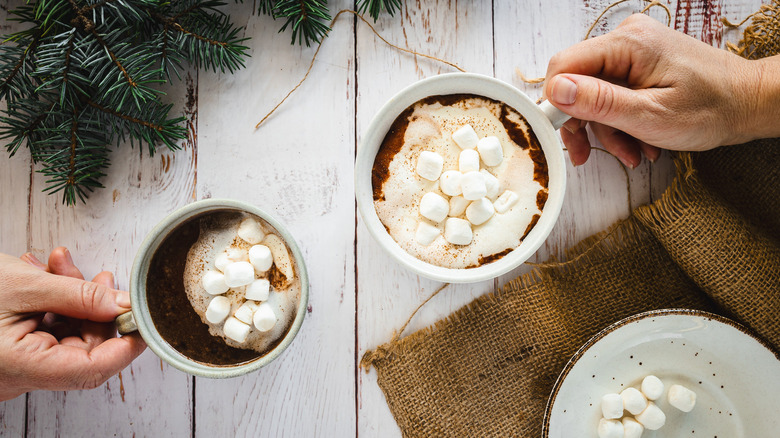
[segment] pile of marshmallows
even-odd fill
[[[237,234],[243,240],[253,245],[248,251],[235,247],[229,247],[215,258],[215,270],[208,270],[202,277],[202,285],[208,294],[214,296],[209,303],[205,315],[207,320],[213,324],[219,324],[225,321],[223,332],[229,338],[241,344],[245,341],[253,325],[261,332],[266,332],[272,329],[276,323],[277,318],[271,305],[264,302],[269,298],[271,287],[269,280],[264,278],[256,278],[256,273],[264,274],[271,268],[274,260],[271,247],[259,243],[265,239],[275,249],[278,236],[270,234],[266,236],[258,222],[251,218],[246,218],[240,224]],[[240,288],[245,286],[244,301],[230,317],[231,301],[223,295],[232,288],[240,293]]]
[[[650,374],[642,380],[641,391],[631,387],[625,389],[620,394],[614,393],[603,396],[601,405],[603,416],[599,423],[598,434],[600,438],[639,438],[645,429],[652,430],[658,430],[666,423],[666,417],[662,410],[653,402],[662,396],[664,389],[664,385],[660,379]],[[669,389],[667,396],[668,402],[674,407],[684,412],[689,412],[694,408],[696,401],[696,393],[683,386],[679,385],[672,385]],[[624,410],[628,412],[635,417],[623,417]]]
[[[499,180],[485,169],[480,170],[480,159],[488,167],[498,166],[503,160],[503,149],[498,138],[493,135],[480,139],[472,126],[467,124],[461,127],[452,134],[452,139],[461,149],[458,170],[448,170],[443,172],[443,157],[436,152],[426,151],[421,152],[418,159],[416,170],[421,177],[430,181],[438,181],[441,192],[450,197],[449,201],[437,193],[429,192],[422,197],[419,207],[422,216],[437,224],[445,221],[444,236],[447,241],[456,245],[469,245],[473,238],[472,225],[477,226],[487,222],[496,212],[503,213],[510,209],[518,200],[518,194],[507,190],[499,197]],[[426,246],[433,242],[440,234],[439,228],[426,222],[419,222],[414,239],[420,244]],[[464,212],[467,220],[459,218]]]

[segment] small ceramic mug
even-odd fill
[[[561,209],[566,183],[566,170],[561,142],[556,132],[569,117],[546,101],[537,106],[526,94],[509,84],[488,76],[468,73],[452,73],[426,78],[404,89],[390,99],[378,112],[367,129],[357,153],[355,175],[356,199],[361,216],[369,231],[383,249],[403,265],[421,275],[435,280],[454,283],[466,283],[492,279],[507,272],[525,262],[542,244],[554,226]],[[432,95],[473,94],[503,102],[516,110],[525,118],[538,139],[547,161],[549,181],[549,196],[538,222],[518,247],[497,261],[474,268],[456,269],[437,266],[421,261],[404,250],[389,234],[377,215],[373,202],[372,175],[373,164],[385,136],[396,118],[406,109],[418,101]]]
[[[154,227],[144,240],[135,258],[131,273],[129,289],[132,311],[119,316],[115,321],[120,335],[138,331],[152,351],[169,364],[180,370],[193,375],[211,378],[225,378],[234,377],[249,373],[263,367],[275,359],[288,347],[299,330],[305,316],[307,307],[309,282],[302,254],[291,235],[281,223],[267,213],[253,205],[234,200],[222,199],[209,199],[192,203],[173,212]],[[171,346],[158,332],[153,321],[148,306],[147,295],[154,292],[147,290],[147,277],[152,257],[171,232],[191,218],[204,213],[221,210],[230,210],[244,212],[258,216],[272,226],[287,245],[294,257],[301,288],[300,299],[292,325],[279,343],[265,354],[251,361],[235,365],[211,365],[193,360],[182,354]]]

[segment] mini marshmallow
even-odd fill
[[[602,418],[599,423],[598,428],[598,434],[599,438],[624,438],[624,427],[622,423],[617,420],[613,420]]]
[[[609,419],[620,419],[623,415],[623,403],[622,399],[620,395],[615,393],[611,393],[603,396],[601,405],[602,411],[604,418]]]
[[[443,157],[436,152],[426,151],[422,151],[419,155],[416,170],[421,177],[431,181],[436,181],[442,173],[443,165]]]
[[[219,295],[225,293],[230,288],[226,283],[225,277],[222,273],[212,270],[208,270],[203,276],[201,280],[202,285],[208,294],[213,295]]]
[[[465,199],[473,201],[485,197],[487,193],[487,189],[483,175],[476,171],[472,171],[464,174],[461,180],[461,185],[463,194],[462,195]]]
[[[458,129],[452,134],[452,138],[455,143],[462,149],[473,149],[477,146],[479,139],[477,134],[471,125],[467,124]]]
[[[255,278],[255,271],[253,266],[248,262],[241,261],[243,262],[235,262],[228,265],[225,269],[224,278],[228,287],[238,287],[250,284]]]
[[[460,171],[450,170],[442,173],[439,180],[439,184],[441,191],[445,194],[449,196],[456,196],[462,194],[461,184],[461,180],[463,175]]]
[[[419,209],[421,215],[426,218],[437,223],[443,221],[447,216],[449,212],[449,205],[448,201],[438,194],[433,192],[428,192],[421,198]]]
[[[506,190],[494,203],[495,210],[499,213],[504,213],[510,209],[519,199],[518,195],[514,191]]]
[[[225,320],[225,318],[229,315],[231,308],[231,304],[229,299],[223,296],[217,296],[212,299],[207,308],[205,314],[207,320],[213,324],[218,324]]]
[[[468,149],[462,151],[459,156],[459,171],[464,174],[468,172],[479,171],[479,165],[480,161],[479,153],[475,150]]]
[[[696,393],[681,385],[675,385],[670,386],[667,396],[669,403],[676,408],[684,412],[689,412],[694,408],[696,401]]]
[[[291,258],[285,243],[280,237],[274,234],[268,234],[263,242],[271,251],[274,264],[279,271],[290,281],[293,277],[294,273],[293,264]]]
[[[270,249],[264,245],[253,245],[249,251],[249,261],[257,272],[265,272],[269,270],[273,263],[273,256]]]
[[[623,403],[623,408],[633,415],[636,415],[642,412],[647,406],[647,399],[640,391],[632,387],[628,387],[620,393]]]
[[[251,325],[253,316],[255,312],[258,307],[258,305],[251,301],[246,301],[238,308],[234,314],[234,317],[240,321],[246,324]]]
[[[662,381],[657,377],[653,375],[647,375],[643,380],[641,384],[641,390],[648,400],[656,400],[662,396],[664,389],[664,385]]]
[[[233,262],[244,261],[248,261],[248,255],[247,250],[237,247],[229,246],[231,247],[226,248],[225,252],[229,261]]]
[[[503,160],[503,149],[498,138],[494,136],[489,136],[480,139],[477,145],[477,149],[481,158],[485,165],[491,167],[499,165]]]
[[[256,328],[261,331],[264,332],[271,330],[274,326],[276,324],[277,318],[275,314],[271,305],[267,303],[262,303],[257,309],[254,314],[253,322]]]
[[[640,438],[644,431],[644,427],[638,422],[634,419],[629,417],[623,417],[622,421],[624,432],[624,438]]]
[[[489,220],[495,212],[493,205],[487,198],[483,198],[474,201],[466,208],[466,218],[474,225],[480,225]]]
[[[471,201],[467,200],[461,196],[455,196],[450,198],[449,205],[450,209],[449,210],[449,216],[456,217],[462,215],[465,211]]]
[[[665,414],[660,410],[655,403],[649,402],[645,410],[641,413],[635,416],[635,418],[646,430],[658,430],[665,424],[666,418]]]
[[[229,317],[226,321],[224,325],[224,334],[229,338],[239,343],[243,343],[246,339],[249,333],[251,326],[242,322],[234,317]]]
[[[426,246],[432,243],[440,234],[439,229],[436,227],[425,222],[419,222],[415,235],[415,239],[420,245]]]
[[[248,285],[245,292],[245,297],[247,300],[260,301],[265,301],[268,299],[270,291],[270,284],[269,280],[265,279],[257,279]]]
[[[261,226],[257,221],[252,218],[245,218],[240,224],[237,233],[240,238],[247,242],[251,244],[256,244],[261,242],[264,238],[265,234]]]
[[[483,169],[479,172],[484,178],[487,192],[486,197],[494,201],[499,194],[500,184],[497,178],[488,171]]]
[[[222,252],[224,253],[220,253],[215,259],[215,263],[214,261],[215,266],[219,271],[224,272],[225,267],[232,262],[229,258],[227,252]]]
[[[449,242],[456,245],[466,245],[470,244],[473,238],[473,235],[470,224],[467,220],[456,218],[448,218],[445,224],[444,238]]]

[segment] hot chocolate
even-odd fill
[[[301,286],[294,260],[274,229],[260,218],[238,210],[222,209],[192,217],[172,231],[160,245],[152,258],[147,279],[147,297],[150,314],[158,332],[175,349],[191,359],[211,365],[234,365],[256,359],[272,349],[282,340],[294,321],[301,296]],[[231,257],[228,263],[244,262],[249,266],[249,249],[254,246],[238,236],[240,224],[248,219],[255,225],[255,233],[277,253],[265,271],[252,273],[253,279],[266,286],[265,290],[255,287],[249,295],[255,300],[246,299],[248,286],[232,287],[213,295],[204,289],[204,274],[219,272],[226,255]],[[248,309],[249,321],[246,337],[239,342],[225,335],[226,325],[231,324],[242,325],[236,318],[246,319]],[[213,315],[207,315],[211,302],[217,299],[225,305],[226,315],[221,321],[214,323]],[[261,329],[256,329],[251,319],[254,313],[263,313]],[[262,306],[264,312],[253,312]]]
[[[398,116],[385,137],[373,165],[372,180],[375,209],[380,220],[390,235],[406,252],[425,262],[448,268],[468,268],[480,266],[499,259],[517,247],[538,221],[547,199],[548,191],[547,163],[538,140],[522,115],[504,103],[477,95],[460,94],[429,97],[415,103]]]

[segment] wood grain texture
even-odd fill
[[[289,34],[276,35],[280,23],[265,16],[248,16],[247,34],[252,36],[248,68],[231,75],[202,74],[199,86],[201,135],[199,144],[198,197],[227,197],[245,200],[273,214],[286,225],[299,243],[307,264],[311,286],[309,308],[302,327],[292,345],[270,365],[248,376],[227,380],[197,379],[195,397],[196,420],[194,436],[251,436],[274,437],[355,436],[355,291],[354,256],[355,225],[353,176],[355,100],[352,17],[341,18],[325,42],[310,77],[286,103],[256,131],[253,126],[304,76],[315,48],[289,46]],[[331,6],[332,12],[352,4],[343,1]]]

